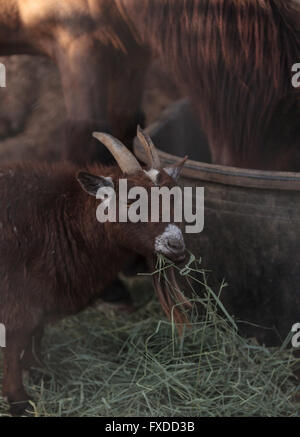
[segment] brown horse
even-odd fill
[[[69,119],[67,156],[79,162],[95,158],[96,145],[89,140],[91,130],[98,129],[112,132],[130,145],[137,123],[142,123],[141,101],[145,76],[152,54],[159,54],[169,64],[170,72],[191,98],[210,145],[213,162],[221,164],[269,169],[300,170],[300,156],[298,150],[300,139],[300,89],[292,88],[292,65],[300,61],[300,21],[299,0],[67,0],[59,3],[53,0],[0,0],[0,54],[27,53],[43,54],[53,58],[60,70]],[[100,159],[106,160],[104,147]]]
[[[166,58],[171,70],[175,73],[179,83],[184,86],[193,103],[209,142],[213,161],[219,164],[269,169],[294,170],[300,171],[300,88],[296,89],[292,87],[292,67],[300,58],[300,2],[292,0],[189,0],[135,1],[135,9],[132,2],[121,0],[124,7],[133,18],[144,41],[149,42],[162,57]]]

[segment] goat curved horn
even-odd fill
[[[124,174],[130,175],[142,170],[141,166],[133,154],[128,150],[126,146],[122,144],[119,140],[108,134],[104,133],[94,132],[92,136],[105,145],[110,152],[114,157]]]
[[[155,169],[159,169],[161,168],[161,164],[159,155],[156,148],[153,143],[149,135],[147,135],[138,125],[137,130],[137,136],[140,142],[144,148],[147,154],[148,158],[148,163],[151,168]]]

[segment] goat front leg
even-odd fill
[[[28,370],[32,367],[39,367],[43,365],[43,363],[41,351],[41,347],[42,339],[44,332],[44,326],[40,326],[36,328],[31,337],[27,346],[26,345],[25,351],[21,359],[21,365],[23,370]]]
[[[65,134],[66,136],[65,141],[64,158],[80,165],[96,161],[99,161],[104,164],[111,164],[113,160],[110,154],[105,147],[100,145],[92,136],[93,131],[111,132],[108,120],[107,109],[107,90],[108,86],[107,69],[104,50],[95,43],[91,37],[86,36],[78,38],[66,45],[66,47],[58,47],[55,52],[56,61],[60,71],[68,119]]]
[[[3,378],[3,387],[2,389],[3,397],[6,398],[10,406],[10,413],[14,416],[19,416],[24,414],[26,410],[31,410],[31,407],[29,403],[29,398],[24,388],[22,378],[22,374],[21,357],[30,341],[31,333],[19,331],[7,332],[7,345],[4,349],[3,360],[4,367]]]

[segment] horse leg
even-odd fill
[[[141,50],[137,53],[131,53],[125,56],[120,54],[117,62],[111,62],[110,66],[109,83],[109,98],[108,107],[110,124],[114,135],[118,138],[128,147],[132,150],[132,142],[136,134],[137,125],[145,126],[145,117],[142,108],[142,101],[145,84],[146,75],[150,62],[150,53],[146,50]]]
[[[92,136],[92,132],[96,130],[99,131],[110,132],[110,127],[108,122],[107,107],[107,92],[108,84],[106,58],[103,50],[88,36],[76,39],[65,47],[58,47],[55,53],[56,61],[60,71],[64,96],[67,112],[68,119],[66,129],[66,136],[64,154],[64,158],[80,165],[95,161],[99,161],[107,165],[113,161],[111,156],[107,149],[96,141]]]

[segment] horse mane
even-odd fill
[[[136,24],[144,40],[150,44],[157,53],[167,60],[169,66],[181,85],[186,89],[197,111],[210,145],[214,162],[223,164],[257,166],[267,166],[268,154],[275,155],[274,146],[268,145],[267,132],[271,131],[271,125],[276,122],[273,114],[278,114],[281,104],[288,111],[289,105],[298,111],[300,118],[300,89],[292,88],[292,65],[300,61],[300,0],[142,0],[133,0],[143,4],[136,7]],[[260,163],[254,162],[258,158]]]

